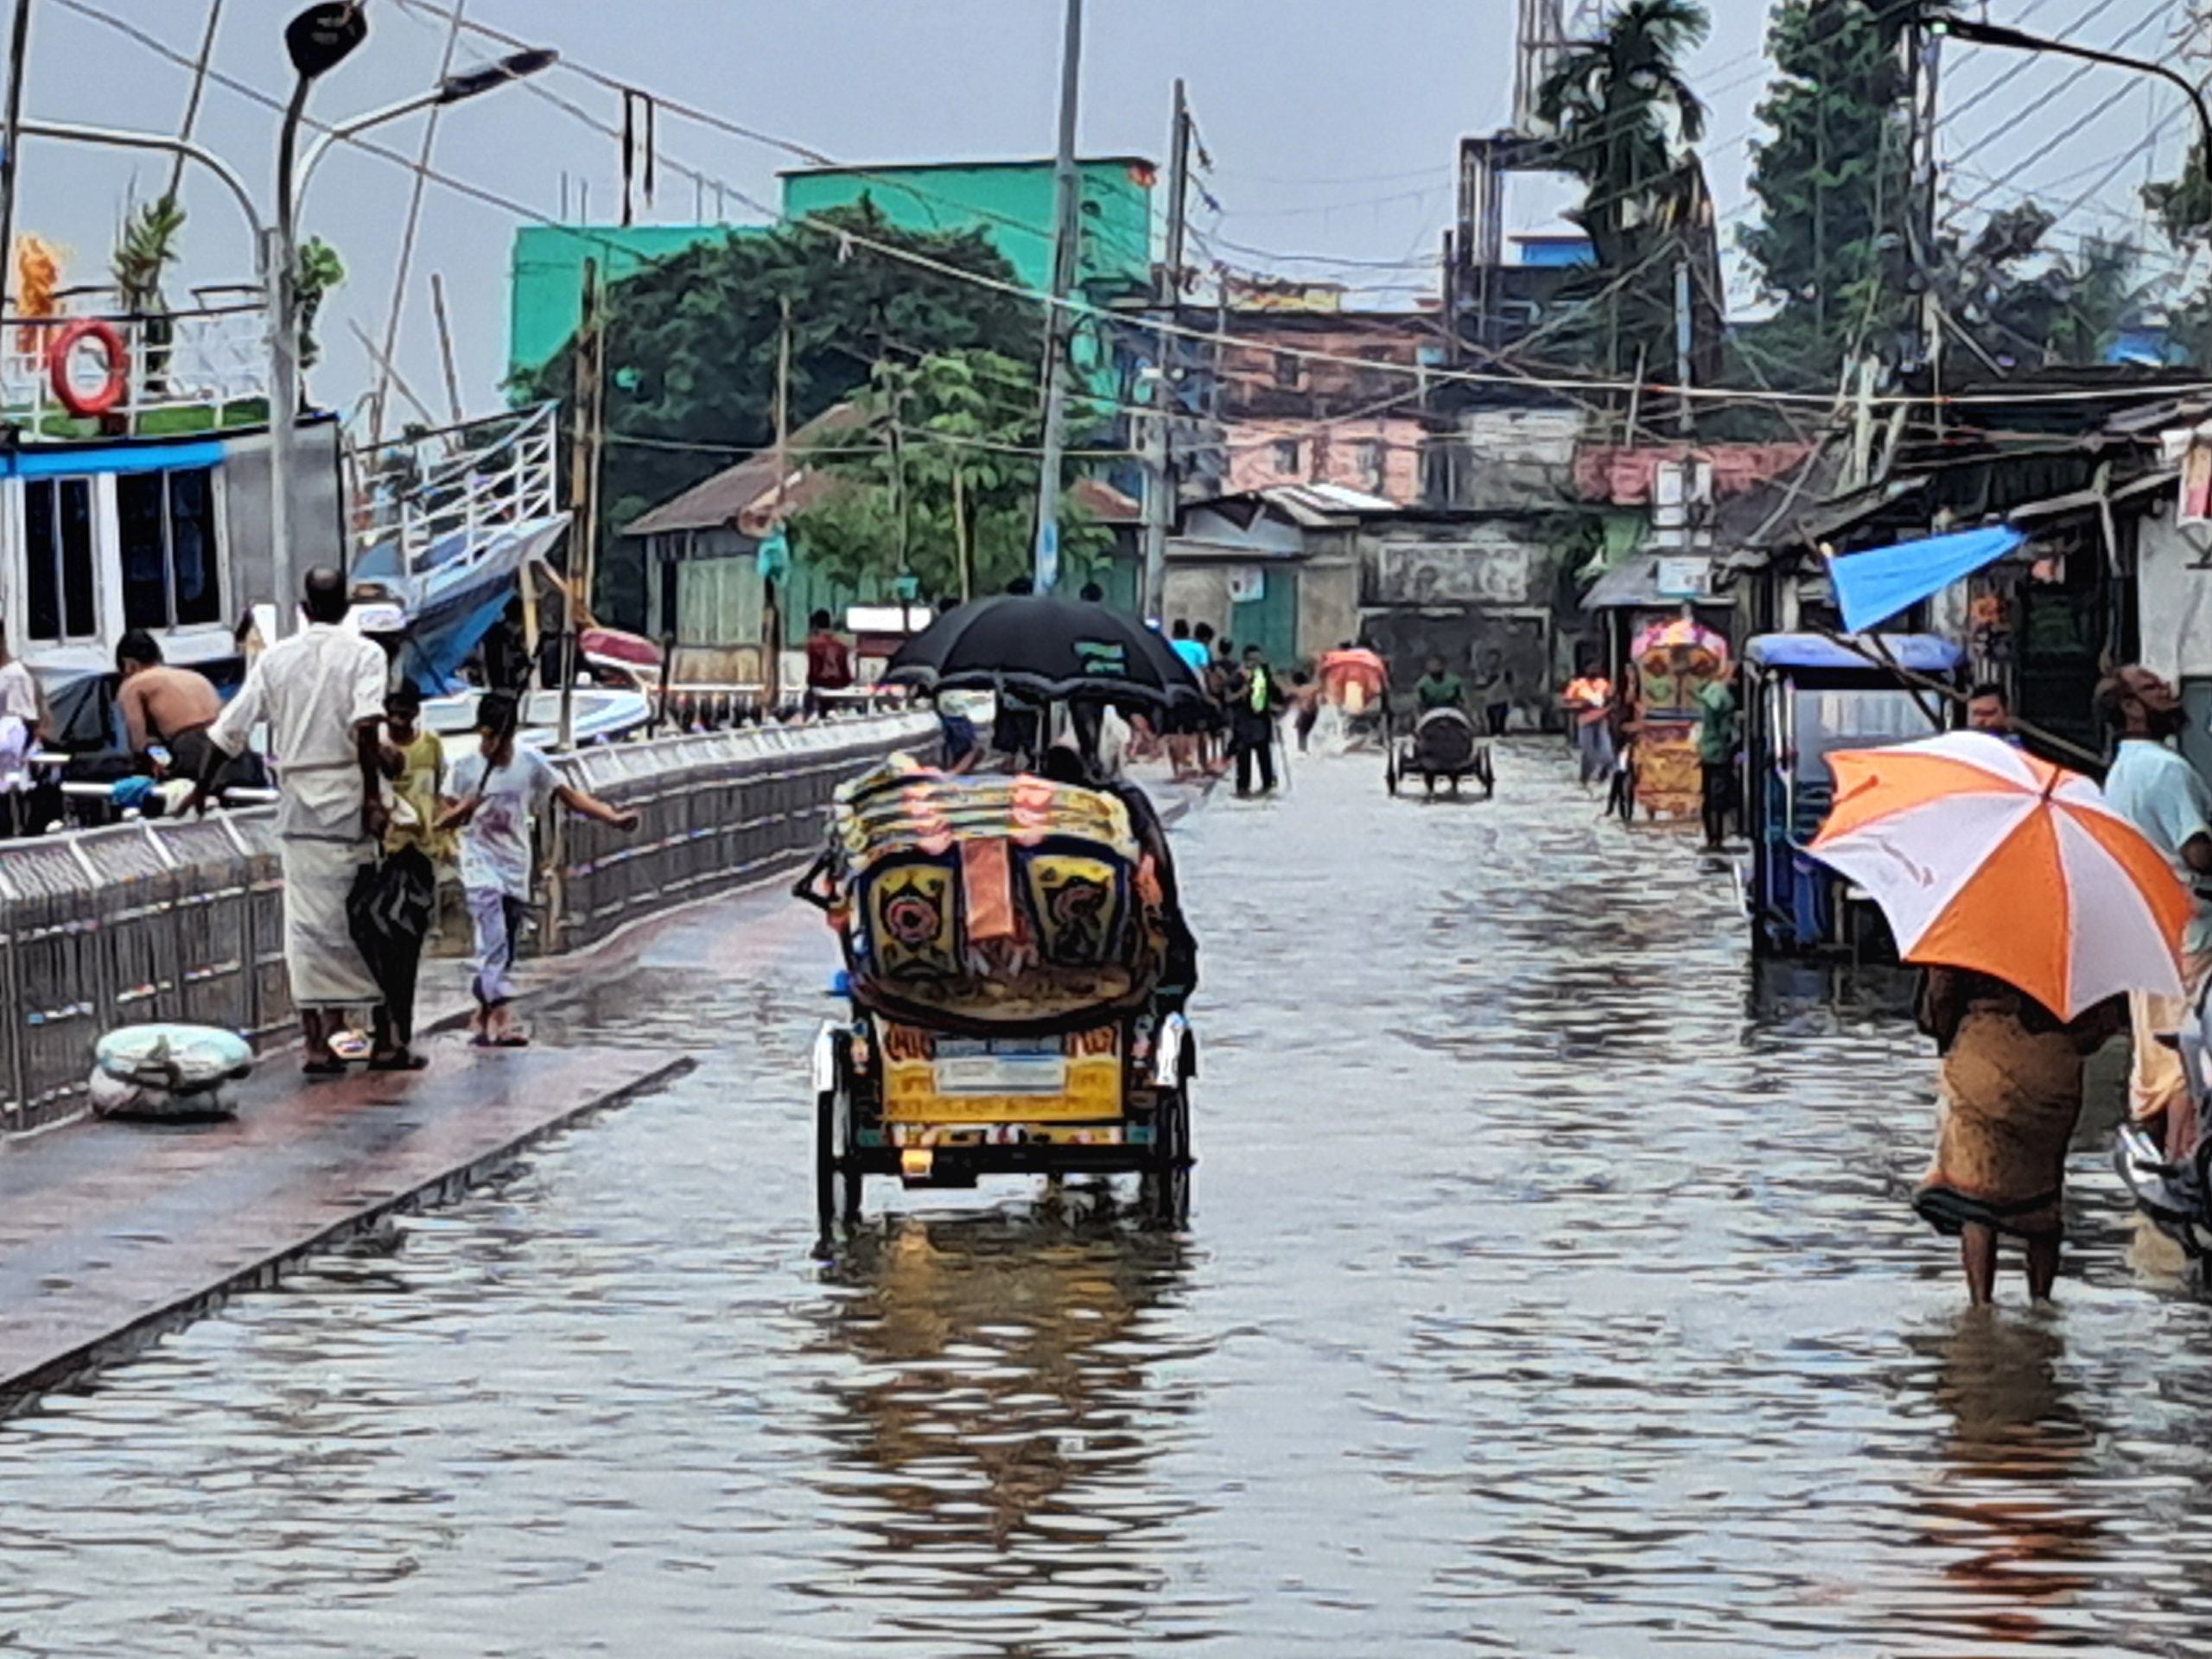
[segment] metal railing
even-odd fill
[[[238,305],[148,316],[88,315],[114,330],[124,344],[124,396],[110,415],[125,434],[137,436],[154,424],[149,418],[163,410],[205,410],[210,428],[224,427],[233,406],[253,404],[252,417],[265,419],[268,353],[265,314],[257,305]],[[83,421],[71,413],[54,391],[52,352],[76,315],[7,319],[0,322],[0,410],[29,440],[82,435]],[[186,429],[171,423],[162,429]]]
[[[357,556],[404,576],[417,576],[435,567],[457,573],[493,549],[495,531],[554,519],[557,514],[557,404],[548,403],[488,422],[477,423],[378,449],[364,473],[357,493],[366,519],[355,531]]]
[[[263,1049],[288,1043],[295,1027],[283,946],[282,881],[272,812],[258,809],[197,820],[137,822],[61,837],[0,843],[0,1130],[19,1130],[57,1121],[83,1109],[95,1039],[114,1027],[147,1021],[190,1021],[238,1030]],[[937,740],[934,719],[908,715],[670,738],[560,756],[555,764],[584,787],[642,814],[639,830],[626,836],[582,820],[556,826],[541,861],[546,904],[533,948],[541,952],[591,945],[624,925],[800,861],[817,848],[836,786],[894,751],[926,751]]]

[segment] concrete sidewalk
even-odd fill
[[[323,1083],[302,1079],[293,1054],[273,1056],[243,1089],[238,1118],[198,1126],[88,1122],[14,1142],[0,1156],[0,1409],[121,1353],[206,1309],[237,1286],[267,1281],[283,1262],[423,1199],[466,1185],[530,1142],[588,1112],[658,1084],[690,1064],[681,1054],[588,1048],[482,1051],[453,1038],[429,1042],[430,1069],[413,1075],[354,1073]]]

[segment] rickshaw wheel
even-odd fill
[[[817,1096],[816,1124],[816,1189],[817,1223],[822,1236],[828,1238],[841,1218],[849,1223],[859,1216],[863,1179],[852,1156],[852,1109],[849,1077],[841,1060],[835,1085]]]
[[[1153,1156],[1148,1179],[1153,1218],[1162,1225],[1178,1229],[1187,1222],[1190,1196],[1191,1170],[1189,1100],[1186,1084],[1163,1096],[1155,1111]]]

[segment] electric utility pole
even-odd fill
[[[13,235],[22,95],[25,75],[31,0],[16,0],[10,36],[3,117],[0,115],[0,309],[3,309],[7,288],[14,275]]]
[[[1185,212],[1192,130],[1184,81],[1179,77],[1174,83],[1169,155],[1167,219],[1164,259],[1155,302],[1168,325],[1159,332],[1145,435],[1147,465],[1142,587],[1139,598],[1139,612],[1147,619],[1164,620],[1166,541],[1171,531],[1177,498],[1176,475],[1171,446],[1175,381],[1170,367],[1180,337],[1171,332],[1179,322],[1185,239]]]
[[[1058,140],[1055,162],[1055,243],[1046,339],[1044,424],[1033,568],[1034,591],[1048,594],[1057,582],[1059,549],[1059,507],[1065,444],[1065,427],[1071,328],[1068,302],[1075,288],[1080,230],[1080,177],[1075,158],[1084,0],[1066,0]]]

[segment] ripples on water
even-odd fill
[[[1210,807],[1181,832],[1205,959],[1197,1210],[1187,1237],[1148,1234],[1098,1192],[870,1198],[871,1225],[834,1263],[811,1259],[804,1070],[827,944],[800,930],[734,957],[707,926],[679,931],[621,982],[577,990],[562,1023],[574,1036],[709,1049],[691,1077],[542,1148],[498,1185],[332,1256],[0,1430],[0,1649],[72,1656],[883,1653],[902,1656],[1361,1653],[1977,1655],[2021,1643],[2117,1656],[2212,1651],[2206,1308],[2146,1268],[2095,1135],[2076,1154],[2070,1277],[2057,1313],[1967,1318],[1948,1254],[1903,1204],[1927,1146],[1933,1063],[1878,976],[1849,982],[1837,1008],[1800,980],[1752,985],[1727,892],[1676,836],[1601,824],[1550,747],[1517,747],[1494,805],[1389,803],[1364,760],[1302,763],[1285,803]]]

